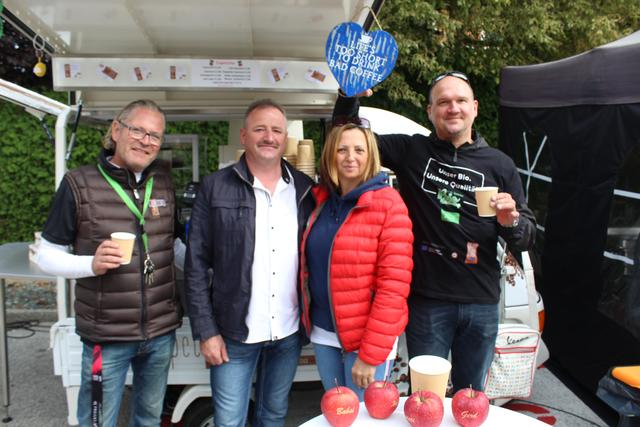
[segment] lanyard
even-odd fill
[[[101,345],[95,344],[93,347],[93,357],[91,383],[91,427],[101,427],[101,421],[103,397],[103,389],[102,385],[103,381],[102,374],[102,350]]]
[[[148,243],[148,237],[144,227],[145,220],[144,217],[148,207],[151,195],[153,184],[153,176],[146,183],[142,214],[136,205],[129,196],[123,189],[120,184],[107,174],[98,163],[98,168],[105,179],[120,197],[126,205],[139,220],[139,223],[142,228],[142,238],[145,251],[148,257],[149,252]]]

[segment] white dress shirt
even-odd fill
[[[254,343],[282,339],[298,331],[299,325],[299,311],[296,285],[296,277],[298,270],[298,228],[296,194],[293,178],[289,173],[289,183],[280,177],[273,195],[255,176],[253,186],[256,200],[255,237],[254,259],[252,269],[252,289],[248,312],[245,320],[249,333],[245,343]]]

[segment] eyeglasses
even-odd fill
[[[352,124],[358,127],[365,129],[370,129],[371,127],[369,120],[365,118],[356,116],[352,117],[346,116],[335,116],[332,121],[332,126],[337,127],[344,126],[348,124]]]
[[[430,83],[430,87],[432,87],[438,82],[446,77],[450,76],[458,78],[470,84],[470,80],[468,76],[465,74],[461,72],[457,71],[448,71],[441,73],[434,77]]]
[[[134,139],[140,141],[144,140],[145,136],[149,135],[149,144],[155,147],[159,147],[162,142],[162,136],[155,133],[147,132],[146,130],[136,127],[131,126],[126,124],[120,120],[117,122],[123,127],[127,128],[129,136]]]

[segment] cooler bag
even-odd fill
[[[494,353],[494,357],[488,372],[484,392],[489,399],[506,398],[525,398],[531,396],[536,364],[536,360],[540,339],[540,332],[524,324],[510,324],[504,323],[499,325]]]

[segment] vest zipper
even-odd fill
[[[148,339],[147,326],[146,294],[144,271],[144,263],[146,254],[143,243],[141,238],[138,241],[140,268],[140,282],[141,300],[140,329],[143,340]],[[132,190],[137,202],[141,201],[140,200],[139,194],[136,188],[132,187]],[[139,235],[142,236],[144,231],[143,227],[138,222],[138,227]],[[135,203],[138,205],[138,209],[142,212],[142,208],[139,203]]]
[[[146,296],[145,287],[144,266],[145,256],[144,247],[141,239],[140,238],[138,244],[140,256],[140,272],[141,270],[140,279],[141,301],[141,320],[140,328],[143,339],[145,340],[148,338],[147,329],[147,323]],[[138,226],[141,235],[142,233],[142,227]]]

